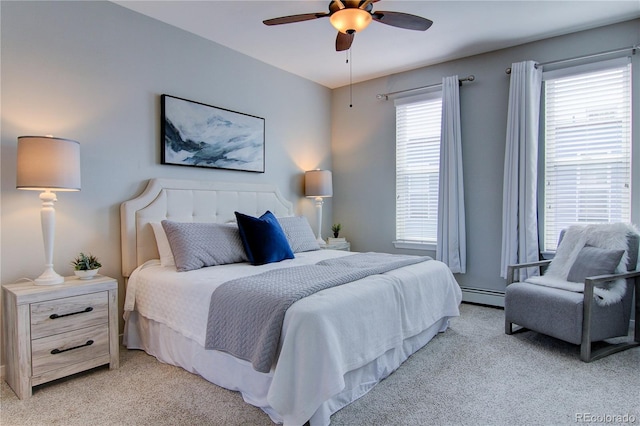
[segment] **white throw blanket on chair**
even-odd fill
[[[632,233],[637,234],[638,232],[633,225],[622,223],[615,223],[611,224],[599,224],[582,226],[578,225],[569,227],[565,233],[554,258],[543,276],[529,278],[525,282],[577,292],[584,292],[584,283],[578,283],[567,281],[568,274],[583,247],[587,245],[612,250],[624,250],[624,253],[614,273],[626,272],[628,260],[628,243],[627,234]],[[612,282],[605,287],[594,287],[594,298],[599,305],[607,305],[619,302],[626,293],[626,280],[620,279]]]

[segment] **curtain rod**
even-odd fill
[[[631,50],[633,55],[640,45],[636,45],[623,48],[616,49],[600,52],[588,55],[580,56],[564,59],[542,63],[536,63],[535,67],[538,68],[538,66],[552,65],[579,60],[593,58],[606,55],[623,52]],[[506,74],[511,74],[511,66],[505,69]]]
[[[377,94],[375,98],[380,99],[388,100],[390,95],[391,96],[402,93],[415,91],[442,86],[442,83],[438,83],[425,86],[409,89],[383,94]],[[460,85],[463,81],[467,81],[471,82],[475,80],[475,75],[470,75],[467,77],[458,79]]]

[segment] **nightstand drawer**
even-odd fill
[[[37,339],[43,337],[66,332],[82,327],[104,324],[108,323],[108,293],[106,292],[91,293],[83,295],[52,300],[44,302],[30,304],[31,315],[31,335],[32,339]]]
[[[84,328],[68,332],[38,339],[32,340],[32,374],[35,376],[46,372],[93,359],[105,355],[109,355],[109,328],[107,323],[102,325]]]
[[[344,251],[351,251],[350,248],[350,244],[347,240],[343,242],[336,242],[328,243],[323,246],[320,246],[321,249],[339,250]]]

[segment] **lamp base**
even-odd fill
[[[54,271],[52,266],[48,266],[45,270],[39,277],[34,280],[34,285],[56,285],[60,284],[64,282],[64,277],[61,276]]]
[[[320,236],[319,238],[318,236],[317,241],[320,246],[322,246],[326,245],[326,241],[324,241]]]

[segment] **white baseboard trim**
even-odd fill
[[[499,307],[504,307],[504,292],[499,292],[495,291],[478,289],[468,288],[462,287],[463,302],[475,303],[480,304]]]

